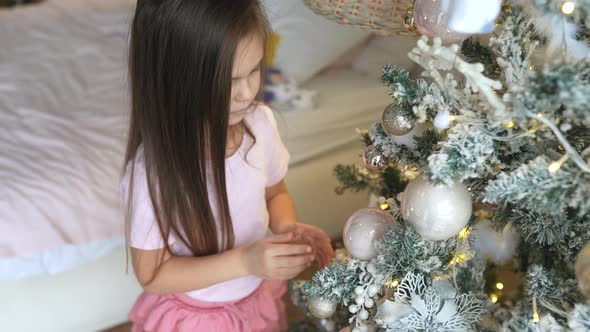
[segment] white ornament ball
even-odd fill
[[[313,297],[308,303],[308,308],[311,314],[316,318],[323,319],[331,317],[335,312],[337,308],[337,303],[331,301],[322,297]]]
[[[470,219],[472,214],[472,203],[470,194],[466,187],[461,182],[455,182],[452,186],[439,185],[435,185],[427,180],[424,176],[419,176],[408,184],[401,197],[401,211],[403,218],[413,225],[417,232],[427,239],[436,241],[448,239],[456,235],[466,226]]]
[[[367,266],[367,272],[372,273],[370,274],[374,274],[376,272],[376,268],[375,264],[371,263],[368,263]]]
[[[361,286],[357,286],[354,291],[356,295],[362,295],[364,292],[364,288]]]
[[[439,112],[435,117],[433,123],[436,128],[442,130],[448,128],[451,120],[449,111],[444,110],[446,111]]]
[[[359,305],[363,305],[365,301],[365,300],[364,296],[360,295],[362,296],[357,296],[355,300],[356,304]]]
[[[371,308],[373,307],[375,303],[373,299],[369,298],[368,298],[364,300],[366,301],[365,302],[364,304],[366,308]]]
[[[348,308],[350,313],[354,314],[358,312],[358,306],[354,304],[350,304]]]
[[[422,135],[425,131],[431,127],[431,125],[425,122],[423,123],[419,123],[408,133],[404,135],[400,136],[395,136],[393,135],[389,137],[397,144],[406,146],[408,149],[413,150],[415,149],[416,145],[414,138]]]
[[[501,10],[502,0],[488,0],[484,1],[460,0],[443,0],[443,10],[449,17],[448,22],[449,28],[455,32],[466,33],[491,33],[495,28],[495,20]]]
[[[578,284],[582,292],[585,296],[590,298],[590,244],[586,244],[582,249],[578,255],[576,259],[576,263],[575,267]]]
[[[369,312],[366,310],[362,310],[359,314],[359,318],[362,320],[367,320],[369,317]]]
[[[378,294],[379,290],[379,287],[375,285],[370,285],[368,289],[368,295],[372,297]]]
[[[367,208],[357,210],[347,221],[343,230],[343,241],[346,248],[352,257],[362,260],[369,260],[375,257],[377,254],[375,246],[376,242],[382,238],[387,226],[395,223],[393,216],[379,209]]]

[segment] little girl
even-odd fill
[[[334,255],[328,236],[319,228],[298,223],[293,203],[283,180],[287,172],[289,156],[279,136],[271,109],[254,101],[259,91],[261,68],[269,27],[257,0],[138,0],[131,30],[129,57],[132,113],[125,164],[126,170],[121,186],[127,212],[128,240],[135,274],[145,291],[139,298],[130,314],[134,331],[277,331],[286,329],[281,297],[285,294],[285,281],[300,273],[316,258],[322,267],[328,264]],[[275,235],[265,238],[269,228]]]

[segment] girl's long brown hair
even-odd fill
[[[226,188],[225,165],[228,121],[231,95],[232,69],[237,46],[241,39],[255,33],[261,34],[266,45],[269,30],[268,23],[257,0],[138,0],[131,28],[129,59],[131,106],[130,128],[124,165],[130,165],[129,195],[133,198],[134,161],[139,148],[143,146],[147,182],[157,222],[167,250],[171,250],[166,241],[172,233],[197,256],[210,255],[234,246],[234,235]],[[213,211],[218,211],[222,243],[218,243],[218,232]],[[210,206],[210,195],[214,195],[217,206]],[[128,216],[133,207],[128,205]]]

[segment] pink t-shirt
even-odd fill
[[[252,108],[246,116],[245,121],[257,141],[255,145],[250,135],[245,135],[241,146],[233,155],[226,159],[226,183],[229,206],[235,237],[235,247],[248,245],[266,236],[269,224],[269,218],[265,196],[265,189],[280,182],[287,174],[289,155],[279,135],[272,111],[266,106],[260,105]],[[144,149],[140,148],[135,159],[136,164],[135,169],[133,193],[133,209],[130,216],[130,229],[128,242],[131,247],[147,250],[159,249],[165,247],[154,214],[151,200],[148,193],[143,154]],[[186,294],[198,300],[214,302],[240,300],[255,291],[263,280],[255,275],[251,275],[210,286],[208,288],[191,291]],[[179,241],[171,235],[168,241],[173,254],[181,256],[188,256],[192,253]],[[129,169],[120,183],[125,206],[128,204]],[[216,206],[214,196],[210,201],[211,206]],[[217,220],[217,213],[214,209],[214,214]]]

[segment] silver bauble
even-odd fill
[[[381,210],[370,208],[365,208],[357,211],[347,220],[343,230],[343,241],[346,248],[352,257],[362,260],[369,260],[375,257],[377,253],[375,246],[376,242],[382,238],[388,225],[393,225],[395,221],[392,215]]]
[[[401,196],[401,211],[403,218],[413,225],[417,232],[427,239],[432,240],[446,240],[458,234],[467,224],[471,218],[472,210],[472,203],[470,194],[466,187],[460,182],[455,182],[452,186],[439,185],[435,185],[430,182],[423,176],[419,176],[408,184]]]
[[[375,146],[372,145],[367,147],[363,155],[363,161],[364,165],[369,171],[374,172],[378,172],[382,171],[387,168],[388,162],[386,157],[384,157],[381,153]]]
[[[316,318],[323,319],[331,317],[335,312],[337,308],[337,303],[324,298],[319,296],[311,298],[308,302],[308,308],[311,314]]]
[[[590,298],[590,244],[586,244],[582,249],[578,255],[576,259],[576,263],[575,268],[577,281],[580,288],[582,292],[585,296]]]
[[[408,134],[414,127],[414,120],[407,117],[403,113],[399,105],[394,103],[389,105],[385,110],[382,117],[382,126],[385,131],[390,134],[396,136],[402,136]]]

